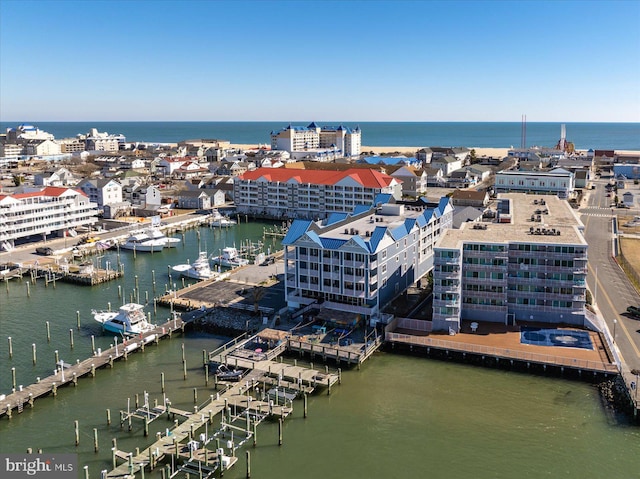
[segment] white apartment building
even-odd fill
[[[402,194],[401,182],[390,176],[371,169],[350,169],[342,171],[330,170],[309,170],[278,168],[259,168],[252,171],[248,171],[234,179],[234,200],[238,213],[262,215],[279,218],[283,217],[294,218],[323,219],[335,212],[352,212],[356,206],[363,205],[369,206],[375,203],[376,197],[381,194],[388,194],[399,200]]]
[[[458,332],[461,320],[485,321],[511,324],[520,320],[585,326],[587,258],[588,246],[583,236],[583,224],[567,202],[553,196],[541,198],[520,194],[501,194],[499,200],[496,221],[491,223],[467,223],[457,230],[448,230],[435,245],[433,285],[433,329]]]
[[[496,174],[495,183],[495,189],[496,193],[512,192],[521,192],[539,194],[551,194],[556,195],[561,198],[569,198],[573,193],[575,189],[575,174],[561,168],[557,168],[550,171],[501,171]]]
[[[86,194],[92,202],[95,202],[101,210],[106,205],[118,204],[123,202],[123,192],[122,185],[117,181],[113,179],[104,179],[85,179],[78,184],[78,188]]]
[[[343,125],[333,126],[320,126],[313,122],[307,126],[295,126],[289,125],[281,130],[271,132],[271,146],[272,150],[284,150],[290,152],[298,152],[314,150],[332,150],[342,153],[338,156],[351,157],[355,157],[360,155],[361,149],[361,131],[359,127],[352,129]]]
[[[442,198],[439,203],[416,206],[386,203],[378,207],[360,206],[355,208],[352,214],[334,213],[324,221],[294,220],[283,241],[285,266],[285,296],[288,306],[293,309],[316,303],[324,310],[339,312],[326,314],[324,319],[345,322],[343,312],[350,316],[346,323],[357,322],[356,316],[374,322],[380,318],[380,312],[391,300],[425,275],[433,266],[433,247],[443,232],[452,226],[453,210],[448,198]]]
[[[54,187],[46,187],[41,189],[10,195],[0,195],[0,249],[13,249],[16,240],[34,235],[41,235],[45,237],[51,235],[61,236],[77,227],[91,225],[97,222],[97,205],[81,192],[70,188]]]
[[[115,152],[119,151],[120,144],[125,144],[126,138],[122,135],[113,135],[106,132],[98,132],[96,128],[92,128],[86,135],[80,135],[77,137],[85,142],[85,149],[88,151],[110,151]]]

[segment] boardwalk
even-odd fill
[[[70,384],[76,385],[79,378],[88,375],[95,376],[96,370],[106,366],[113,367],[114,362],[122,358],[126,360],[129,354],[139,349],[144,350],[145,345],[155,342],[164,337],[169,336],[175,331],[183,331],[185,324],[182,319],[174,318],[139,337],[131,338],[104,351],[98,351],[89,358],[71,365],[67,364],[57,364],[56,373],[37,382],[13,392],[0,401],[0,417],[4,415],[11,417],[14,410],[21,413],[26,405],[33,408],[35,399],[51,394],[57,395],[57,388]]]

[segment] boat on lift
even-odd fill
[[[248,265],[250,261],[239,256],[238,251],[235,247],[226,247],[221,251],[221,255],[213,257],[211,259],[213,263],[222,266],[232,268]]]
[[[236,221],[231,219],[227,216],[221,214],[217,209],[213,209],[211,214],[211,218],[209,222],[210,226],[219,227],[228,227],[236,225]]]
[[[134,250],[138,252],[160,252],[165,246],[165,241],[158,239],[152,239],[144,230],[138,230],[132,232],[124,243],[119,246],[123,249]]]
[[[191,264],[179,264],[172,267],[172,270],[177,272],[182,276],[199,280],[207,280],[216,278],[221,280],[223,275],[210,269],[208,254],[205,250],[199,253],[199,257]]]
[[[164,247],[171,248],[177,247],[181,243],[181,239],[167,236],[161,231],[159,227],[155,226],[150,226],[144,231],[151,239],[155,240],[164,241]]]
[[[114,333],[121,334],[127,336],[142,334],[154,329],[154,325],[148,322],[144,312],[144,305],[133,303],[126,303],[120,307],[118,311],[100,311],[92,310],[94,320],[101,324],[104,330]]]

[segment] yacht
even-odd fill
[[[121,306],[118,311],[99,311],[93,310],[92,313],[96,321],[102,324],[104,330],[114,333],[125,335],[136,335],[145,333],[155,328],[155,326],[147,322],[143,305],[135,303],[128,303]]]
[[[220,277],[220,274],[211,270],[208,257],[207,252],[200,252],[198,258],[191,264],[181,264],[173,266],[172,269],[177,272],[182,276],[202,280],[206,280],[218,277]]]
[[[235,225],[236,221],[231,219],[227,216],[223,215],[215,208],[212,212],[210,222],[209,221],[210,226],[219,227],[229,227]]]
[[[165,241],[151,238],[146,232],[141,230],[132,232],[124,243],[120,247],[124,249],[134,250],[138,252],[157,252],[162,250],[165,246]]]
[[[159,240],[164,242],[164,247],[172,248],[178,246],[181,242],[180,238],[167,237],[159,228],[154,226],[151,226],[144,231],[151,239],[155,240]]]
[[[213,263],[219,265],[226,267],[234,268],[247,265],[249,261],[239,256],[236,247],[225,247],[221,252],[221,256],[216,256],[211,258]]]

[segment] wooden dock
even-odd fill
[[[179,473],[202,473],[202,477],[208,477],[217,471],[229,469],[237,462],[235,450],[250,439],[256,440],[256,426],[268,417],[274,417],[281,421],[290,415],[293,410],[291,402],[280,404],[253,397],[258,391],[259,378],[263,374],[257,370],[253,370],[238,383],[226,383],[222,391],[210,396],[203,404],[194,407],[193,413],[176,409],[169,404],[152,408],[156,417],[166,414],[168,418],[183,417],[184,421],[163,433],[158,433],[156,441],[137,455],[113,449],[113,469],[106,474],[105,478],[130,478],[143,469],[153,470],[163,460],[171,457],[171,465],[168,477],[174,477]],[[141,416],[147,426],[149,418],[143,413],[136,412],[136,416]],[[215,429],[213,418],[220,415],[220,426]],[[211,449],[207,446],[215,443],[215,448]],[[125,461],[117,466],[117,459]],[[198,433],[204,427],[204,433]]]
[[[176,317],[158,326],[152,330],[142,335],[127,339],[122,343],[117,344],[109,349],[104,351],[99,350],[91,357],[72,365],[66,364],[56,364],[56,373],[28,386],[19,388],[0,401],[0,417],[5,415],[11,418],[14,410],[21,414],[25,406],[33,407],[36,399],[50,394],[57,395],[58,388],[71,384],[76,385],[79,378],[89,375],[95,376],[96,370],[107,366],[113,367],[114,362],[120,359],[126,360],[128,355],[138,350],[144,350],[146,345],[167,336],[171,336],[174,331],[184,331],[185,322],[181,319]]]

